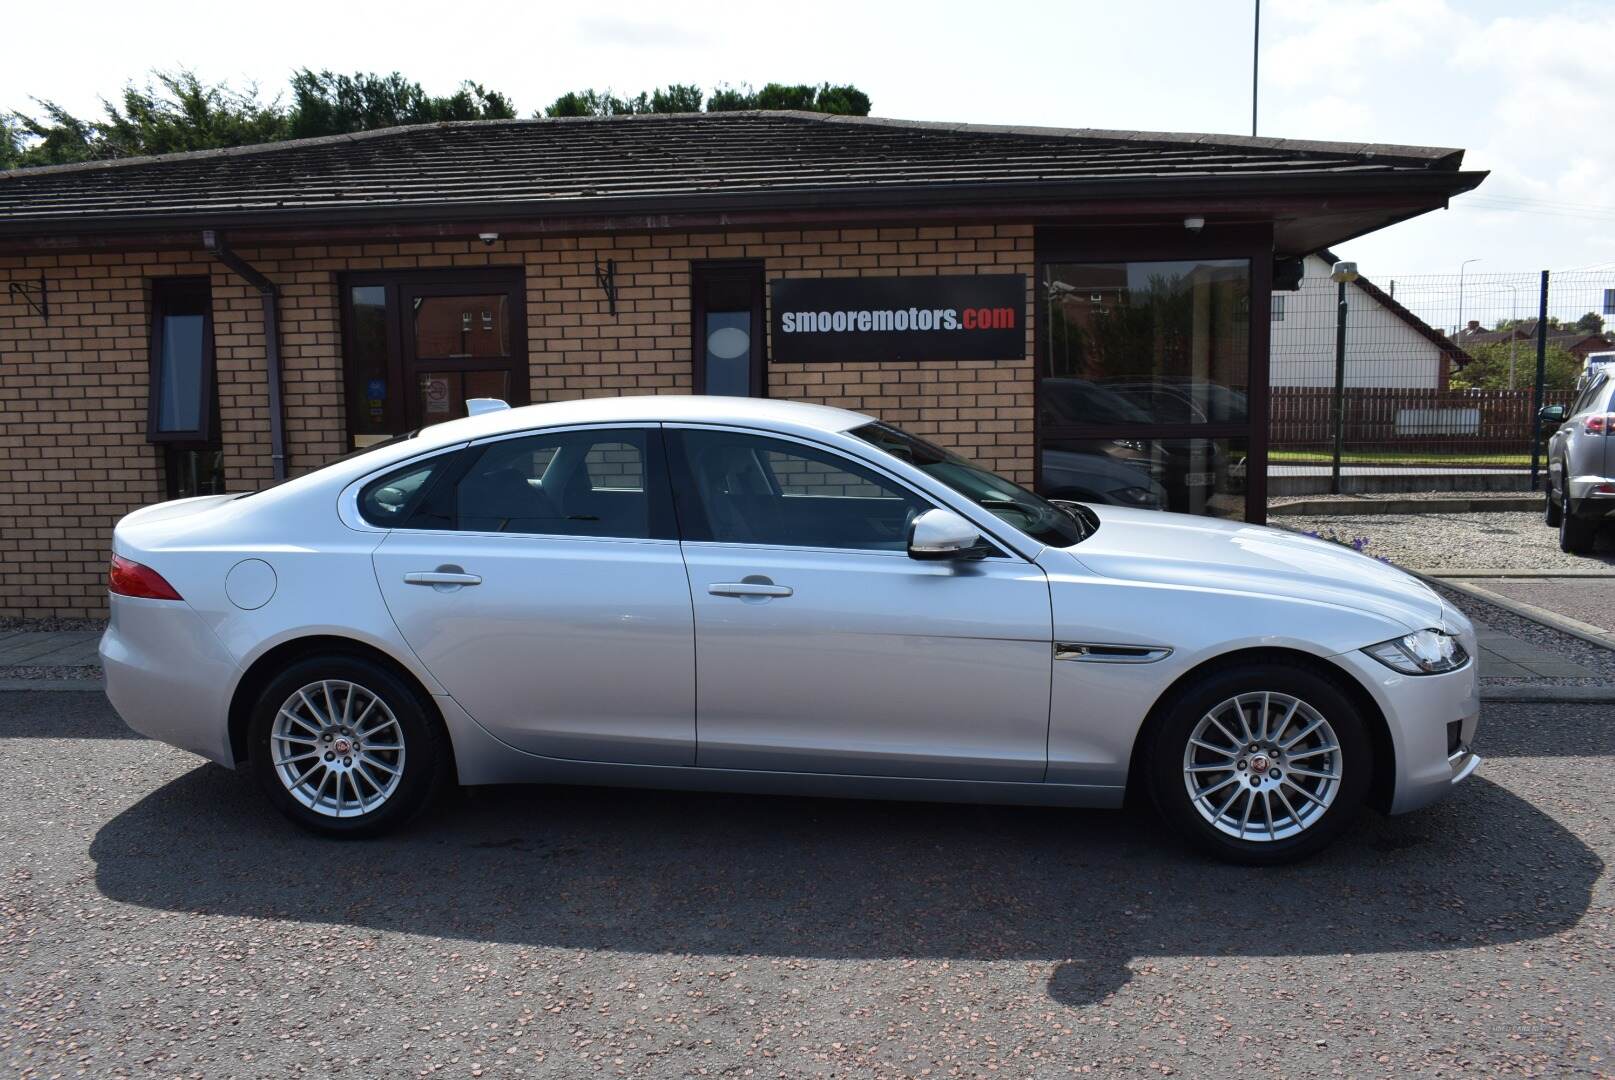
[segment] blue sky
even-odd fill
[[[1250,121],[1251,0],[1076,0],[1064,3],[816,3],[809,5],[618,2],[598,5],[392,3],[384,6],[282,0],[262,10],[200,3],[90,4],[58,1],[10,8],[5,31],[15,45],[0,72],[0,105],[25,106],[30,96],[48,97],[86,113],[148,67],[190,66],[205,78],[256,81],[272,96],[293,66],[401,71],[440,91],[469,76],[511,94],[526,112],[582,85],[632,92],[667,82],[851,81],[870,93],[878,115],[936,120],[1247,133]],[[1469,258],[1471,273],[1615,266],[1615,135],[1609,126],[1615,99],[1615,4],[1425,0],[1267,0],[1263,12],[1260,134],[1464,147],[1467,166],[1493,170],[1491,180],[1452,208],[1343,246],[1374,277],[1455,272]]]

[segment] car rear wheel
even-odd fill
[[[1155,731],[1148,759],[1152,797],[1164,818],[1189,840],[1220,859],[1247,864],[1272,865],[1303,859],[1333,841],[1357,813],[1371,784],[1372,754],[1365,723],[1350,700],[1334,682],[1301,666],[1268,662],[1212,674],[1179,693]]]
[[[386,667],[357,657],[335,656],[300,660],[268,684],[256,704],[250,732],[251,768],[273,804],[296,824],[326,835],[349,837],[373,836],[398,826],[424,809],[442,785],[448,756],[443,732],[415,689]]]
[[[1569,493],[1568,476],[1563,483],[1559,515],[1559,546],[1563,552],[1575,554],[1587,553],[1592,547],[1598,526],[1598,522],[1576,517]]]

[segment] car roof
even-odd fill
[[[809,403],[757,398],[672,394],[580,399],[495,410],[426,427],[413,441],[415,450],[536,428],[579,424],[669,422],[755,424],[772,428],[840,432],[874,421],[872,417],[852,411]]]

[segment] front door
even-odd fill
[[[344,275],[342,287],[342,323],[349,446],[360,447],[424,426],[464,416],[467,398],[498,397],[516,406],[527,402],[529,385],[522,273],[519,268],[481,268],[437,271],[375,271]]]
[[[1040,781],[1045,773],[1050,699],[1051,628],[1048,583],[1039,567],[1006,554],[974,561],[921,563],[906,554],[906,525],[931,504],[902,484],[836,452],[804,443],[731,430],[668,427],[696,623],[698,764],[702,767],[957,779]]]
[[[427,507],[413,519],[431,527],[392,530],[372,558],[387,606],[405,639],[429,671],[470,715],[500,739],[523,751],[562,759],[687,766],[695,759],[693,623],[689,587],[672,520],[659,428],[652,426],[551,431],[474,444],[426,497]]]

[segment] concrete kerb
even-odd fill
[[[1268,507],[1268,515],[1319,516],[1447,514],[1479,512],[1529,512],[1541,510],[1541,496],[1530,496],[1477,498],[1432,497],[1393,499],[1308,499]]]
[[[1422,578],[1439,581],[1442,585],[1586,642],[1615,651],[1615,636],[1602,628],[1505,596],[1466,582],[1446,577],[1435,579],[1431,575],[1420,573]],[[1514,573],[1512,577],[1525,578],[1537,576],[1529,573]]]

